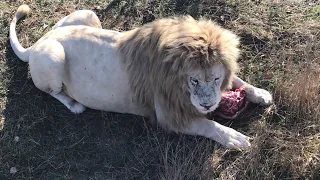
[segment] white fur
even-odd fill
[[[273,99],[271,93],[266,90],[259,88],[258,88],[251,86],[246,88],[246,92],[248,96],[248,98],[251,102],[262,105],[269,105],[273,103]]]
[[[234,149],[248,147],[250,146],[249,137],[244,135],[237,131],[231,128],[222,125],[214,121],[209,120],[205,119],[200,119],[192,122],[184,131],[185,134],[196,135],[198,135],[206,137],[218,142],[228,148],[236,148]]]
[[[249,84],[241,79],[239,77],[235,76],[233,82],[233,88],[238,88],[242,86],[243,86],[247,87],[245,88],[247,95],[248,100],[254,103],[262,105],[269,105],[273,103],[273,99],[271,93],[266,90],[259,88],[252,86],[254,85]]]
[[[61,27],[75,25],[84,25],[94,27],[101,29],[102,28],[100,20],[94,12],[90,10],[78,10],[72,13],[58,21],[52,28],[53,29],[57,29],[55,28]]]
[[[181,131],[182,133],[190,135],[194,135],[203,136],[215,141],[228,148],[238,149],[241,148],[245,148],[250,146],[249,137],[244,135],[241,133],[231,128],[222,125],[214,121],[206,119],[197,119],[199,120],[195,120],[187,127]],[[161,109],[163,109],[160,104],[160,103],[155,102],[155,106],[156,116],[159,123],[164,126],[167,126],[166,121],[165,122],[166,117],[165,112]]]
[[[137,106],[130,90],[128,75],[124,67],[120,62],[120,58],[116,43],[121,37],[121,33],[116,31],[90,27],[86,26],[82,26],[80,19],[84,21],[83,25],[100,24],[100,21],[95,18],[87,18],[86,13],[73,13],[67,18],[60,20],[51,32],[47,34],[31,47],[27,49],[22,48],[16,37],[15,30],[16,21],[12,21],[10,28],[10,38],[12,47],[19,56],[24,58],[23,60],[30,63],[30,69],[32,78],[35,85],[40,89],[47,92],[62,103],[74,113],[80,113],[85,110],[85,106],[94,109],[122,113],[127,113],[145,116],[149,113],[146,109]],[[233,129],[222,125],[216,122],[205,119],[195,120],[181,132],[186,134],[203,136],[212,139],[229,148],[240,148],[250,146],[249,138]],[[271,95],[267,91],[251,86],[252,88],[248,89],[250,100],[263,104],[267,104],[271,103],[272,99]],[[162,110],[161,106],[155,102],[155,106],[156,116],[160,124],[165,124],[165,114]],[[234,87],[238,86],[248,84],[236,76],[234,79]],[[221,98],[220,94],[217,99]],[[195,104],[199,103],[192,101]]]
[[[219,103],[221,100],[221,90],[220,90],[223,79],[224,81],[225,73],[225,69],[222,67],[224,66],[220,64],[215,66],[210,70],[210,73],[206,74],[203,72],[198,71],[189,73],[188,78],[188,83],[191,103],[196,107],[198,111],[204,114],[206,114],[213,111],[218,107]],[[195,94],[195,88],[190,78],[195,79],[199,82],[198,88],[199,87],[205,94],[206,95],[200,94]],[[205,102],[212,107],[208,109],[206,108],[201,105]],[[214,79],[219,78],[218,81]]]
[[[62,91],[58,93],[48,93],[52,96],[58,100],[63,104],[72,112],[76,114],[82,113],[86,108],[81,104],[75,101],[67,95],[66,96],[65,92]]]

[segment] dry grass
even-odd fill
[[[0,2],[0,150],[0,179],[168,179],[172,180],[199,179],[319,179],[320,165],[320,50],[320,4],[316,1],[270,1],[220,0],[216,1],[202,0],[139,0],[135,1],[107,0],[45,0],[41,1],[37,0],[15,1],[6,0]],[[254,137],[253,148],[247,151],[237,152],[226,150],[208,139],[174,134],[166,134],[162,129],[152,126],[141,117],[89,110],[80,115],[73,115],[62,105],[48,95],[35,88],[28,72],[28,65],[18,60],[8,43],[9,23],[16,9],[23,2],[29,4],[33,13],[18,25],[17,29],[20,42],[25,46],[30,46],[46,32],[69,11],[86,8],[96,11],[104,27],[120,30],[126,30],[165,16],[188,13],[197,18],[203,16],[213,19],[223,26],[236,32],[242,38],[241,76],[249,82],[272,91],[275,97],[275,104],[268,108],[253,107],[239,119],[232,122],[222,122]]]

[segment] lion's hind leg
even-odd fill
[[[85,106],[77,102],[66,94],[63,90],[63,80],[66,74],[66,70],[65,52],[63,47],[58,41],[52,40],[44,40],[34,46],[30,55],[30,62],[29,60],[30,68],[30,72],[34,83],[36,87],[45,92],[49,94],[58,100],[68,108],[72,112],[77,114],[82,112],[85,110]]]
[[[61,19],[51,28],[54,29],[55,29],[59,27],[77,25],[84,25],[97,28],[102,29],[101,23],[98,17],[93,11],[89,10],[78,10]]]
[[[70,97],[63,91],[62,91],[58,93],[51,93],[49,94],[58,100],[63,104],[72,112],[76,114],[81,113],[85,110],[85,106],[79,103]]]

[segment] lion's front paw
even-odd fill
[[[227,127],[226,126],[223,130],[223,135],[220,134],[220,141],[219,143],[228,148],[235,149],[239,149],[246,148],[251,146],[250,142],[250,138],[248,136],[244,135],[241,133],[231,128]]]
[[[194,135],[200,135],[211,139],[219,143],[225,147],[230,148],[237,149],[241,149],[246,148],[251,146],[250,142],[250,138],[235,130],[229,127],[223,125],[214,121],[205,119],[201,119],[199,120],[193,121],[190,125],[185,128],[183,132],[187,134]]]
[[[273,103],[273,99],[271,93],[266,90],[259,88],[251,86],[252,87],[247,87],[246,90],[247,96],[249,100],[250,101],[257,104],[264,105],[269,105]]]
[[[85,112],[86,107],[83,105],[77,102],[74,102],[69,108],[69,110],[75,114],[78,114],[83,112],[84,110]]]

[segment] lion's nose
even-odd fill
[[[212,105],[206,104],[200,104],[200,106],[201,106],[208,110],[212,107]]]

